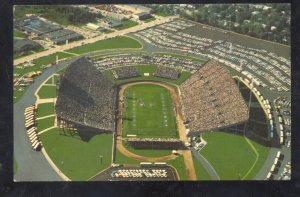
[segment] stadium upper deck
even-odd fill
[[[83,126],[87,126],[107,131],[114,131],[115,101],[117,94],[117,88],[112,82],[99,72],[95,66],[85,58],[80,58],[69,66],[66,71],[59,87],[56,109],[58,119],[66,121]]]
[[[186,122],[191,132],[202,131],[208,131],[214,129],[221,128],[241,123],[248,120],[249,114],[247,107],[239,90],[234,81],[229,74],[229,72],[225,67],[221,66],[218,62],[211,60],[202,67],[187,80],[180,85],[182,104]]]

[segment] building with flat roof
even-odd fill
[[[38,36],[40,36],[44,34],[62,29],[63,29],[63,27],[57,24],[51,22],[39,17],[33,16],[29,16],[15,21],[14,24],[15,28],[21,31]]]
[[[146,12],[141,12],[139,13],[133,14],[132,17],[137,20],[146,20],[152,18],[152,15],[150,13]]]

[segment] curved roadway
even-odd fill
[[[31,145],[26,135],[26,132],[24,126],[24,112],[26,107],[35,103],[36,99],[34,94],[42,82],[59,70],[68,64],[74,61],[84,55],[80,55],[71,59],[58,64],[57,66],[52,67],[47,70],[40,76],[36,78],[34,83],[30,86],[26,92],[18,102],[14,104],[14,156],[16,160],[18,165],[18,169],[14,177],[14,181],[61,181],[63,180],[52,168],[41,152],[37,152],[31,149]],[[128,34],[138,40],[143,44],[144,48],[141,50],[131,49],[133,50],[108,50],[97,52],[92,52],[88,55],[95,55],[108,54],[112,52],[117,53],[125,53],[145,51],[148,53],[156,52],[160,52],[175,53],[182,55],[187,55],[187,54],[182,54],[178,51],[167,49],[160,48],[150,44],[135,36],[131,34]],[[274,160],[276,152],[279,149],[271,148],[270,152],[266,161],[256,178],[261,180],[265,178]],[[271,95],[271,100],[282,94],[287,95],[286,93],[282,93],[272,92],[263,88],[259,88],[261,92]],[[208,171],[212,178],[218,180],[217,175],[207,168]],[[201,58],[200,55],[188,54],[190,56]],[[195,156],[198,160],[203,162],[202,158]],[[230,70],[239,75],[236,71],[229,68]],[[206,167],[209,165],[205,165]]]

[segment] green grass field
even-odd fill
[[[74,136],[70,136],[60,135],[57,129],[53,129],[46,132],[41,135],[41,140],[48,154],[52,160],[61,171],[68,177],[72,180],[79,181],[79,180],[83,181],[88,179],[95,175],[99,172],[105,169],[111,165],[112,151],[112,134],[99,134],[94,136],[88,141],[83,141],[78,135]],[[101,164],[100,156],[103,156]]]
[[[142,47],[140,43],[133,39],[128,37],[118,37],[114,38],[105,40],[98,41],[94,43],[90,44],[88,44],[68,50],[66,51],[69,52],[78,54],[82,54],[95,51],[111,49],[124,48],[140,48]]]
[[[186,180],[187,180],[187,176],[184,162],[184,159],[182,155],[181,155],[176,158],[177,159],[167,161],[167,164],[172,165],[177,170],[179,177],[181,181]]]
[[[156,18],[154,17],[151,18],[144,21],[146,23],[151,22],[156,20]]]
[[[117,149],[116,148],[116,152],[115,163],[120,164],[139,164],[141,161],[131,158],[128,157],[124,155]]]
[[[37,121],[37,128],[38,132],[40,132],[53,126],[54,126],[55,117],[49,117],[47,118],[42,119],[38,120]]]
[[[123,22],[122,21],[123,25],[124,26],[116,28],[117,30],[121,30],[136,26],[137,24],[138,26],[138,22],[136,22],[131,20],[127,20]]]
[[[43,104],[39,104],[37,108],[37,117],[42,117],[50,115],[53,115],[55,113],[54,110],[54,103],[41,103]]]
[[[18,165],[16,160],[14,157],[13,162],[13,171],[14,175],[15,175],[18,169]]]
[[[18,29],[14,29],[13,32],[13,36],[15,37],[22,38],[26,38],[26,34],[22,32],[17,30]]]
[[[135,66],[141,75],[140,77],[136,77],[127,79],[119,80],[115,79],[111,71],[112,70],[103,70],[102,73],[106,76],[112,81],[117,84],[121,84],[126,82],[135,81],[139,81],[150,80],[155,81],[172,83],[178,85],[179,85],[182,83],[191,76],[191,73],[190,72],[182,71],[178,79],[176,80],[169,79],[153,76],[153,74],[155,71],[157,67],[158,66],[150,65],[137,65],[139,66]],[[149,76],[144,76],[144,73],[148,73],[151,75]]]
[[[253,144],[255,148],[259,153],[259,157],[257,161],[255,152],[243,136],[236,135],[222,132],[215,132],[211,133],[205,133],[201,135],[208,143],[200,152],[210,163],[215,169],[218,174],[222,180],[235,180],[246,179],[253,179],[260,169],[264,163],[267,157],[269,151],[269,147],[264,147],[254,142],[249,140]],[[251,167],[254,165],[254,168]]]
[[[55,98],[56,90],[56,86],[44,86],[46,85],[42,86],[38,93],[38,96],[41,98],[39,99]]]
[[[211,180],[211,177],[210,176],[202,164],[193,156],[193,161],[194,167],[196,172],[197,180]]]
[[[124,117],[123,126],[123,135],[124,137],[129,134],[133,134],[142,137],[178,137],[175,115],[173,110],[172,99],[170,94],[168,90],[163,87],[156,85],[140,84],[142,85],[135,85],[130,87],[125,90],[125,97],[126,97]]]

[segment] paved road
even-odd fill
[[[18,165],[18,169],[14,177],[15,181],[62,181],[61,177],[54,171],[42,153],[43,152],[37,152],[32,149],[30,142],[27,137],[26,130],[24,127],[25,120],[24,115],[25,108],[35,103],[36,99],[37,98],[33,95],[43,81],[56,72],[56,67],[52,67],[46,71],[40,76],[36,78],[35,82],[31,85],[23,96],[20,101],[14,104],[14,157],[16,160]],[[57,69],[61,69],[68,63],[75,60],[75,59],[58,64]]]
[[[18,170],[15,176],[15,179],[21,181],[33,181],[62,180],[51,167],[43,156],[41,152],[36,152],[32,150],[26,135],[24,127],[24,117],[23,112],[27,106],[35,103],[34,93],[41,83],[47,78],[56,72],[56,68],[52,67],[45,72],[35,80],[35,83],[31,85],[22,98],[14,106],[14,157],[16,158],[18,165]],[[278,149],[272,148],[265,163],[257,175],[255,179],[260,180],[264,179],[269,171],[274,161],[275,155]],[[130,33],[129,35],[140,41],[144,46],[143,50],[149,53],[156,52],[167,52],[176,53],[182,55],[187,55],[184,53],[180,53],[180,51],[171,50],[159,48],[144,41],[134,36]],[[290,92],[284,93],[273,92],[263,88],[256,88],[271,101],[279,95],[286,95],[290,100]],[[213,179],[219,180],[218,176],[202,156],[193,152],[196,158],[203,164]],[[140,51],[142,50],[109,50],[98,52],[94,52],[89,54],[97,55],[115,52],[120,52],[127,53]],[[291,157],[290,149],[283,147],[281,151],[286,155],[280,169],[281,172],[283,167]],[[63,68],[63,66],[73,61],[79,57],[79,56],[58,65],[59,69]],[[33,59],[37,58],[36,53],[35,55],[24,57]],[[229,69],[239,76],[241,74],[231,69]],[[192,54],[188,54],[194,57],[199,57],[199,56]],[[54,49],[58,51],[63,49]],[[130,31],[134,31],[132,28]],[[40,56],[46,56],[44,54]],[[21,61],[27,61],[26,59]]]
[[[28,61],[52,54],[58,52],[70,49],[79,46],[81,46],[83,42],[84,44],[93,43],[97,41],[115,37],[118,36],[128,34],[128,33],[137,31],[154,26],[160,24],[167,22],[176,18],[178,18],[178,16],[173,16],[169,17],[166,17],[147,23],[142,24],[134,27],[122,30],[110,33],[111,34],[105,34],[92,38],[73,42],[66,45],[58,46],[42,52],[34,54],[19,58],[15,60],[14,61],[14,65],[20,64],[25,62]]]
[[[215,170],[207,160],[196,150],[192,147],[191,150],[194,156],[204,167],[210,176],[212,180],[220,180],[220,178]]]

